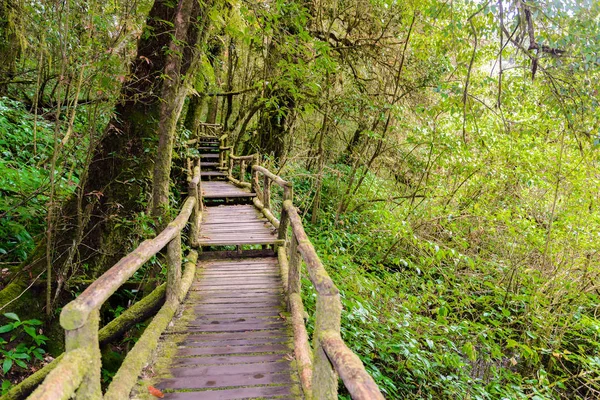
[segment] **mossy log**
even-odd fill
[[[100,345],[108,343],[120,337],[134,325],[149,318],[164,304],[166,284],[162,284],[149,294],[139,301],[135,303],[116,318],[104,326],[98,333],[98,338]],[[28,396],[46,377],[58,364],[65,354],[64,352],[54,360],[37,371],[15,386],[6,394],[1,398],[9,400],[21,400]],[[192,252],[188,258],[190,262],[194,262],[197,257],[197,252]],[[192,253],[195,257],[192,261]]]
[[[179,290],[178,297],[179,302],[183,301],[189,290],[192,284],[195,277],[196,267],[198,257],[198,253],[192,249],[187,257],[187,261],[184,267],[184,271],[182,275],[181,282]]]
[[[287,252],[285,246],[280,246],[277,250],[278,262],[279,262],[282,281],[282,285],[285,292],[287,294],[288,285],[289,261],[288,263]]]
[[[4,400],[20,400],[26,398],[48,375],[53,369],[57,367],[65,355],[65,352],[56,358],[51,362],[31,375],[9,390],[2,398]]]
[[[338,332],[332,331],[325,331],[320,333],[320,341],[323,348],[329,359],[334,366],[345,386],[354,400],[383,400],[384,398],[374,380],[366,371],[362,362],[346,345]]]
[[[289,182],[284,180],[280,177],[279,176],[274,174],[267,169],[263,167],[256,165],[255,164],[252,168],[267,177],[272,181],[279,185],[279,186],[283,188],[287,187],[291,188],[292,184]]]
[[[120,400],[128,398],[131,391],[135,385],[140,372],[148,361],[151,355],[158,343],[160,336],[166,328],[174,316],[178,303],[176,302],[166,302],[128,354],[114,377],[105,394],[104,399],[109,400]]]
[[[256,197],[253,199],[253,203],[263,214],[275,228],[279,228],[280,225],[280,221],[273,214],[268,208],[264,207],[263,203],[257,198]]]
[[[120,316],[111,321],[107,324],[99,331],[98,338],[101,345],[111,342],[120,337],[134,325],[147,319],[154,314],[164,303],[165,298],[166,284],[162,284],[146,296],[123,312]]]
[[[228,179],[237,186],[242,188],[246,188],[251,189],[252,187],[251,183],[245,182],[243,182],[237,179],[230,175],[229,177],[228,175]]]
[[[336,332],[340,332],[341,324],[341,304],[339,294],[331,295],[326,295],[318,294],[316,303],[315,326],[313,337],[313,398],[318,399],[337,399],[338,379],[337,372],[332,365],[321,344],[322,333],[331,331]]]
[[[53,400],[70,399],[74,394],[81,383],[89,368],[91,360],[91,356],[84,347],[66,353],[62,359],[58,360],[56,366],[46,377],[44,386],[38,387],[29,398],[33,400]]]
[[[304,322],[304,308],[301,297],[298,293],[291,293],[288,302],[288,306],[292,316],[291,320],[294,333],[294,351],[297,363],[297,367],[305,398],[309,399],[312,395],[312,361],[308,334]]]
[[[144,241],[138,248],[123,258],[85,290],[81,295],[64,307],[60,317],[61,326],[67,330],[72,330],[83,326],[91,312],[99,307],[128,279],[146,262],[163,248],[178,235],[189,219],[196,201],[194,197],[188,197],[185,202],[179,215],[158,235],[153,239]]]
[[[137,382],[138,377],[141,371],[150,358],[152,352],[156,349],[160,336],[171,321],[179,304],[179,299],[183,299],[192,284],[195,273],[197,256],[197,252],[193,251],[189,253],[181,282],[179,296],[175,301],[167,301],[146,329],[135,345],[126,357],[107,390],[104,399],[121,400],[129,397],[130,392]]]

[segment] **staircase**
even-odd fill
[[[33,375],[31,381],[45,379],[30,396],[32,400],[76,399],[103,399],[108,400],[165,398],[177,400],[293,399],[336,400],[340,379],[354,400],[382,400],[383,396],[360,360],[341,338],[341,307],[340,293],[321,262],[303,227],[301,218],[293,204],[293,185],[258,164],[259,155],[235,156],[225,144],[226,136],[204,135],[188,144],[197,144],[200,163],[190,173],[187,196],[178,215],[155,238],[146,240],[96,280],[61,312],[61,325],[65,330],[65,354]],[[148,261],[164,248],[167,281],[100,330],[100,309],[118,289]],[[100,338],[117,327],[132,327],[143,312],[152,312],[165,301],[129,352],[107,388],[102,388]],[[316,301],[310,337],[306,326],[306,315],[301,294],[302,290],[310,290]],[[276,211],[271,208],[272,184],[278,185],[281,198]],[[14,388],[7,398],[19,399],[21,389]],[[192,250],[184,257],[184,239]],[[302,276],[309,279],[311,286],[302,285]],[[251,173],[251,182],[246,182],[248,169]]]

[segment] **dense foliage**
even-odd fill
[[[201,121],[223,124],[236,154],[262,153],[265,165],[294,181],[296,199],[318,251],[344,297],[343,334],[389,398],[540,398],[600,398],[600,254],[597,247],[600,234],[600,110],[598,103],[600,52],[600,4],[589,0],[410,1],[364,0],[321,2],[232,0],[205,3],[193,22],[200,33],[193,79],[184,79],[188,96],[175,141],[184,142]],[[80,289],[78,285],[59,295],[70,282],[96,276],[99,270],[86,270],[87,261],[125,253],[155,230],[156,222],[148,215],[149,193],[139,193],[139,187],[148,187],[152,171],[140,159],[156,152],[158,136],[147,132],[137,153],[129,142],[105,157],[135,158],[125,172],[134,178],[118,182],[125,198],[144,209],[132,217],[119,214],[119,199],[105,198],[103,191],[84,192],[88,167],[115,121],[142,126],[140,121],[115,120],[115,106],[158,97],[160,93],[135,93],[144,84],[130,68],[157,67],[147,56],[179,54],[167,46],[136,51],[136,45],[164,40],[155,31],[174,23],[157,19],[145,21],[152,2],[40,2],[0,0],[0,56],[7,60],[0,68],[0,278],[3,289],[20,280],[19,291],[1,302],[0,309],[47,271],[31,267],[35,262],[70,261],[58,268],[52,313]],[[100,202],[111,205],[100,213],[122,237],[122,249],[88,248],[58,240],[67,228],[60,221],[82,220],[83,208]],[[36,340],[27,330],[13,340],[6,330],[0,349],[4,363],[14,375],[22,349],[32,359],[42,355]],[[38,325],[26,315],[6,314],[11,321],[24,321],[19,330]],[[157,258],[142,274],[161,279],[161,263]],[[314,307],[309,281],[305,280],[305,303]],[[182,183],[182,164],[171,172],[173,182]],[[172,187],[171,200],[176,208],[181,187]],[[113,300],[110,313],[123,308],[133,295],[121,304]],[[159,80],[174,81],[167,73],[153,70]],[[179,3],[156,1],[168,11]],[[187,50],[182,52],[183,65],[190,60]],[[177,145],[172,160],[180,164]]]

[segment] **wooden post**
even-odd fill
[[[197,187],[197,197],[198,205],[200,212],[204,212],[203,195],[202,189],[201,168],[201,163],[199,158],[198,157],[197,163],[198,173],[199,179]],[[198,226],[200,225],[201,219],[201,215],[199,215]]]
[[[87,320],[84,325],[79,328],[65,331],[65,348],[66,352],[81,348],[85,350],[91,357],[90,363],[76,394],[76,399],[89,400],[102,400],[101,381],[101,355],[98,337],[99,323],[99,310],[97,309],[90,313]]]
[[[287,229],[289,225],[289,215],[286,209],[282,206],[279,229],[278,232],[278,240],[286,240],[287,236]],[[293,198],[293,190],[291,184],[287,184],[289,185],[284,186],[283,202],[290,200],[289,201],[291,202]]]
[[[294,234],[292,234],[290,246],[288,278],[288,285],[287,289],[288,293],[288,297],[295,293],[300,294],[301,290],[301,259],[299,255],[297,247],[298,245],[297,239]],[[292,308],[288,304],[288,309]]]
[[[259,164],[259,157],[257,153],[252,163],[251,176],[251,181],[253,188],[253,189],[260,201],[261,200],[263,196],[260,190],[259,179],[258,171],[253,168],[254,166]]]
[[[240,173],[239,171],[240,176],[239,181],[241,182],[245,182],[245,175],[246,165],[246,161],[247,160],[244,159],[240,160]]]
[[[169,302],[177,302],[181,278],[181,261],[182,257],[181,242],[181,231],[167,244],[167,278],[166,301]]]
[[[269,177],[265,175],[264,174],[263,181],[263,202],[264,208],[269,209],[270,209],[271,189],[271,181]]]
[[[192,180],[188,182],[188,195],[193,196],[196,200],[190,219],[191,226],[190,227],[190,241],[192,246],[195,247],[197,246],[199,238],[200,219],[201,213],[201,199],[199,193],[198,185]]]
[[[232,178],[233,176],[233,172],[234,158],[230,157],[229,160],[229,166],[228,173],[228,177]]]
[[[314,399],[329,399],[333,400],[338,398],[337,392],[338,384],[338,376],[322,346],[321,341],[321,336],[326,333],[335,332],[339,334],[341,322],[341,303],[339,298],[339,294],[330,294],[328,295],[318,294],[317,298],[316,311],[315,328],[313,338],[314,349],[313,352],[313,379],[312,386]]]

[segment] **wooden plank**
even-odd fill
[[[232,341],[236,340],[245,339],[268,338],[283,337],[289,338],[289,332],[286,330],[281,330],[279,331],[256,331],[248,332],[243,335],[239,335],[238,333],[208,333],[200,334],[196,333],[187,335],[186,340],[191,340],[199,342],[203,341],[224,340]],[[166,335],[167,339],[170,335]]]
[[[187,347],[202,347],[223,346],[227,345],[231,346],[246,345],[269,344],[276,343],[291,343],[289,337],[285,336],[285,337],[260,338],[248,339],[240,339],[240,338],[224,340],[199,341],[186,339],[178,344]]]
[[[249,318],[264,317],[262,318],[270,317],[275,318],[280,317],[281,311],[276,309],[270,308],[265,310],[260,311],[240,312],[228,313],[225,309],[221,310],[199,311],[194,312],[197,320],[203,319],[218,318],[228,319]]]
[[[258,239],[246,240],[236,239],[228,241],[222,240],[204,240],[197,242],[201,246],[224,246],[247,245],[272,245],[277,241],[276,238],[272,239],[268,238],[262,238],[264,239],[256,238]]]
[[[213,390],[197,391],[189,392],[191,391],[181,392],[165,393],[165,400],[229,400],[247,398],[266,398],[277,397],[282,400],[280,396],[290,396],[292,392],[291,386],[286,385],[284,386],[273,386],[255,387],[235,389]]]
[[[263,354],[259,355],[229,355],[204,357],[174,357],[171,364],[178,367],[198,365],[213,365],[236,364],[253,363],[272,362],[285,360],[281,354]]]
[[[215,280],[206,279],[206,283],[202,284],[194,284],[191,286],[198,290],[204,288],[209,289],[213,288],[218,290],[222,287],[228,288],[230,291],[232,285],[236,287],[236,293],[238,289],[246,290],[248,285],[264,285],[260,288],[278,288],[282,285],[281,280],[277,277],[260,279],[256,278],[253,279],[249,277],[245,280],[243,276],[239,278],[229,279],[213,279]]]
[[[156,387],[162,390],[167,389],[185,389],[208,388],[228,387],[256,385],[288,384],[293,382],[289,373],[235,373],[235,366],[231,366],[232,373],[225,375],[208,375],[189,378],[175,378],[162,380]]]
[[[286,326],[282,323],[250,323],[246,324],[242,323],[232,324],[228,325],[212,324],[194,326],[190,326],[186,327],[187,332],[210,332],[214,333],[219,332],[240,332],[268,330],[275,330],[284,328]]]
[[[201,171],[200,176],[210,176],[225,177],[226,175],[226,174],[220,171]]]
[[[274,362],[245,364],[240,364],[235,366],[237,373],[269,373],[292,372],[292,367],[290,362],[284,361],[278,361]],[[171,376],[175,378],[184,377],[191,377],[207,375],[224,375],[230,372],[232,367],[228,365],[218,365],[214,366],[201,366],[197,368],[173,368],[170,372]]]
[[[230,298],[214,297],[209,298],[203,298],[203,305],[216,304],[232,304],[232,307],[239,308],[238,309],[255,307],[259,305],[266,307],[278,306],[281,305],[282,301],[281,299],[273,300],[258,300],[252,299],[244,300],[245,304],[240,304],[240,300],[237,298]]]
[[[178,356],[218,355],[250,354],[263,353],[287,353],[292,351],[287,344],[265,344],[261,345],[233,346],[196,347],[183,347],[178,350]]]
[[[243,266],[229,269],[201,269],[203,279],[209,279],[217,278],[228,279],[238,277],[280,277],[280,275],[276,269],[270,266],[263,268],[258,268],[251,266]]]
[[[200,327],[210,325],[229,326],[233,325],[240,326],[255,325],[263,327],[264,326],[269,326],[283,322],[284,320],[277,315],[276,317],[268,316],[263,316],[241,317],[235,318],[225,318],[221,315],[211,316],[207,316],[195,319],[187,323],[187,327]]]

